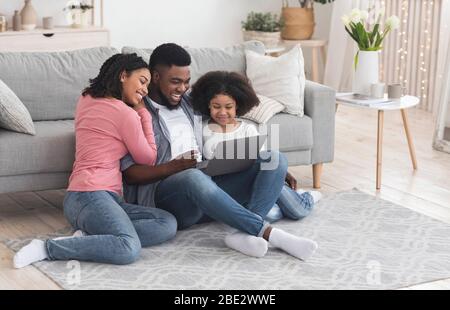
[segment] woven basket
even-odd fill
[[[311,38],[313,34],[315,25],[314,18],[314,13],[313,8],[286,7],[285,7],[282,7],[282,16],[284,20],[284,26],[281,35],[283,39],[290,40],[307,40]]]

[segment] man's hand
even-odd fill
[[[287,173],[285,179],[285,181],[291,189],[296,190],[297,190],[297,181],[295,177],[288,172]]]
[[[183,170],[196,167],[198,154],[198,151],[194,150],[192,150],[184,153],[178,156],[177,157],[166,164],[170,172],[170,174],[174,174]]]
[[[177,158],[170,161],[165,164],[169,170],[169,175],[171,175],[187,169],[196,167],[197,161],[195,158],[186,159],[184,158]]]

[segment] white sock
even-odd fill
[[[311,190],[313,191],[307,191],[312,195],[314,203],[317,203],[323,196],[321,192],[317,191]],[[300,194],[301,194],[305,192],[305,190],[299,189],[295,191]]]
[[[227,235],[225,238],[225,242],[228,247],[249,256],[258,257],[263,257],[266,253],[268,249],[268,245],[267,241],[260,237],[253,236],[245,233],[239,232],[238,232]]]
[[[48,256],[44,241],[35,239],[30,242],[30,243],[19,250],[15,255],[13,259],[14,267],[17,268],[21,268],[38,261],[40,261],[48,258]]]
[[[86,235],[83,231],[79,230],[76,231],[72,234],[74,235],[68,236],[59,237],[52,239],[55,240],[61,240],[71,238],[77,237],[81,237]]]
[[[286,232],[280,229],[272,228],[269,237],[269,243],[276,247],[281,249],[291,255],[300,259],[305,260],[307,259],[314,253],[318,246],[316,242],[310,239],[305,238],[296,236]]]
[[[77,232],[76,230],[72,236],[73,237],[79,237],[86,236],[87,234],[81,230],[77,230]]]

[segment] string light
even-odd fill
[[[413,40],[419,43],[419,47],[418,51],[413,51],[411,55],[408,55],[409,41],[408,35],[416,35],[413,30],[414,26],[408,23],[408,15],[410,11],[409,0],[402,0],[400,8],[396,11],[390,12],[386,12],[386,16],[393,15],[399,15],[401,22],[398,34],[399,46],[395,54],[398,60],[395,71],[398,76],[399,81],[403,82],[409,91],[422,98],[424,104],[429,90],[428,75],[431,60],[432,30],[433,13],[436,0],[423,0],[421,9],[422,13],[419,23],[419,32]],[[420,81],[419,85],[407,85],[408,81],[407,76],[409,73],[418,76],[410,82]],[[416,72],[413,68],[417,63],[419,67]],[[388,6],[391,10],[395,8],[395,5]],[[382,1],[382,6],[385,7],[385,1]],[[415,11],[415,7],[411,6],[411,10]],[[385,72],[387,77],[387,72],[382,71],[384,78]],[[386,0],[393,3],[396,0]],[[389,57],[387,53],[385,56]],[[409,70],[406,68],[412,68]]]
[[[428,73],[432,61],[436,61],[431,56],[433,29],[433,12],[436,11],[435,4],[438,5],[437,0],[421,0],[421,8],[420,21],[411,21],[409,18],[410,10],[415,16],[417,13],[414,5],[410,5],[410,0],[402,0],[399,8],[395,3],[399,0],[374,0],[378,8],[383,10],[387,9],[385,16],[397,15],[401,21],[400,28],[395,36],[398,43],[397,49],[392,51],[397,59],[395,68],[393,66],[390,72],[385,69],[388,60],[385,57],[392,57],[388,49],[382,51],[381,55],[382,59],[380,66],[380,79],[388,83],[399,82],[403,83],[411,94],[422,98],[422,105],[426,106],[426,99],[431,100],[428,95],[429,89]],[[418,48],[410,47],[410,40],[417,43]],[[418,32],[414,29],[417,22],[419,26]],[[408,53],[408,49],[411,49],[411,53]],[[392,73],[394,80],[391,80]],[[445,25],[446,30],[449,25]],[[412,79],[407,79],[411,75]],[[390,4],[387,7],[386,3]],[[414,69],[415,65],[417,69]]]

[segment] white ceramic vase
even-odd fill
[[[353,91],[354,93],[366,95],[370,96],[371,90],[371,85],[379,82],[379,51],[359,51],[358,59],[356,63],[356,67],[353,78]]]

